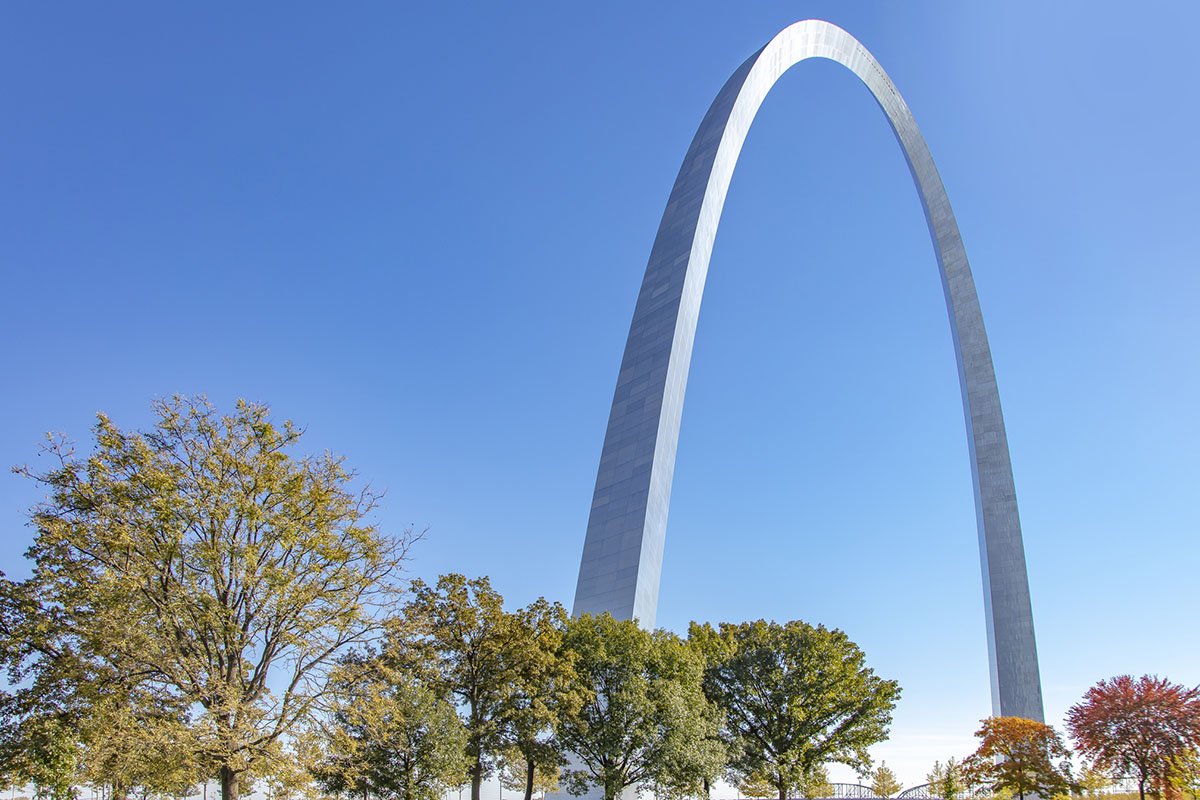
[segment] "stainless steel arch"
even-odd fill
[[[654,626],[667,518],[681,415],[699,309],[715,235],[735,164],[757,110],[778,78],[795,64],[810,58],[826,58],[844,65],[866,84],[885,113],[904,152],[921,199],[939,263],[956,350],[974,481],[994,713],[1043,720],[1043,709],[1025,559],[1007,441],[989,346],[974,284],[959,230],[941,179],[913,117],[893,83],[870,53],[848,33],[827,21],[807,20],[788,26],[749,59],[727,81],[700,124],[674,184],[651,253],[628,336],[607,429],[586,536],[574,604],[574,614],[607,612]]]

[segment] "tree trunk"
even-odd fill
[[[535,763],[533,759],[526,757],[526,779],[525,800],[532,800],[535,775]]]
[[[219,773],[221,785],[222,800],[239,800],[239,795],[238,776],[229,766],[225,765],[220,767]]]
[[[711,787],[709,779],[706,777],[702,780],[703,796],[704,800],[710,800],[711,796]]]
[[[1142,778],[1140,778],[1138,783],[1139,789],[1139,796],[1140,800],[1145,800],[1145,786],[1146,780],[1143,776]]]
[[[778,800],[787,800],[787,787],[785,783],[781,782],[777,786],[779,794],[778,796]]]
[[[482,771],[483,771],[481,754],[476,756],[475,762],[472,766],[470,771],[471,777],[471,800],[481,800]]]

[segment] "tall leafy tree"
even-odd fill
[[[453,707],[422,684],[373,655],[356,655],[346,660],[332,678],[331,719],[323,730],[322,752],[312,770],[319,783],[328,791],[384,800],[439,800],[450,786],[457,784],[466,770],[466,732]]]
[[[843,632],[796,621],[781,624],[762,620],[737,624],[722,623],[718,629],[693,623],[689,638],[707,642],[704,648],[715,656],[705,672],[706,693],[724,709],[733,756],[730,766],[736,781],[767,778],[781,800],[827,763],[843,763],[863,771],[870,766],[868,747],[885,739],[900,689],[896,682],[881,678],[865,665],[865,654]]]
[[[1115,777],[1131,774],[1137,778],[1142,800],[1149,786],[1169,784],[1172,767],[1190,751],[1200,748],[1200,688],[1188,688],[1165,679],[1147,675],[1136,679],[1128,674],[1099,682],[1087,691],[1082,701],[1068,710],[1067,727],[1080,753]]]
[[[1027,796],[1050,797],[1069,793],[1076,788],[1071,772],[1070,754],[1058,733],[1051,727],[1041,722],[1013,716],[986,718],[975,735],[980,739],[979,747],[964,763],[964,771],[970,783],[987,786],[993,793],[1004,792],[1013,794],[1022,800]]]
[[[531,800],[535,791],[554,791],[557,787],[559,772],[564,760],[552,730],[560,710],[568,710],[578,703],[571,663],[562,647],[568,617],[563,605],[540,599],[510,616],[514,634],[510,649],[513,675],[510,691],[502,712],[502,724],[506,746],[502,776],[509,780],[518,769],[521,777],[518,786],[507,780],[506,785],[523,792],[525,800]]]
[[[559,721],[558,732],[564,748],[575,757],[576,768],[565,771],[565,783],[569,792],[579,795],[594,787],[602,790],[606,800],[614,800],[629,786],[654,786],[676,793],[689,782],[698,785],[697,777],[712,770],[702,762],[713,754],[704,744],[714,738],[717,719],[701,688],[703,661],[698,654],[669,632],[645,632],[633,621],[618,621],[606,613],[599,616],[583,615],[570,621],[563,645],[571,655],[582,701],[564,712]]]
[[[71,658],[84,661],[100,675],[105,669],[182,709],[200,709],[194,723],[204,759],[219,774],[224,800],[237,800],[242,785],[268,753],[309,714],[324,684],[323,676],[341,651],[372,636],[379,626],[379,610],[394,598],[395,582],[413,535],[385,536],[367,521],[377,499],[369,489],[353,489],[354,477],[336,455],[295,455],[303,432],[290,422],[275,424],[265,406],[240,401],[232,414],[222,415],[207,400],[177,397],[155,403],[156,423],[146,432],[124,431],[103,414],[98,417],[93,451],[80,457],[66,440],[51,438],[45,453],[53,463],[47,471],[19,470],[42,485],[49,496],[32,511],[34,574],[26,596],[36,598],[35,617],[55,623],[33,669],[53,671]]]
[[[505,746],[506,724],[521,677],[519,651],[524,635],[518,620],[504,611],[502,596],[492,588],[487,576],[469,580],[460,574],[441,575],[435,587],[418,580],[412,583],[412,598],[401,617],[395,620],[389,643],[389,656],[405,668],[421,673],[429,686],[441,696],[452,698],[462,710],[467,739],[466,748],[472,800],[479,800],[483,780],[492,773]]]
[[[735,743],[726,723],[725,712],[713,687],[707,678],[710,669],[729,654],[729,644],[709,628],[703,628],[693,625],[686,644],[699,658],[704,667],[705,678],[701,685],[709,705],[710,722],[704,727],[706,739],[697,744],[706,754],[696,762],[702,770],[690,780],[682,782],[686,794],[707,798],[711,797],[712,786],[728,772],[731,753]],[[703,631],[713,635],[701,635]],[[694,790],[697,782],[699,791]]]
[[[683,798],[698,798],[705,800],[711,797],[712,786],[723,774],[727,765],[727,747],[719,734],[722,723],[721,710],[709,702],[708,705],[694,709],[696,719],[688,724],[692,734],[674,738],[674,746],[663,761],[663,769],[656,774],[649,785],[658,800],[669,800]]]
[[[872,790],[876,797],[887,798],[897,793],[903,788],[894,772],[887,766],[885,760],[881,762],[871,775],[872,783]]]

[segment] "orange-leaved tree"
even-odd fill
[[[976,734],[981,741],[978,749],[964,761],[963,767],[969,784],[986,786],[994,793],[1012,793],[1022,800],[1028,795],[1050,797],[1071,792],[1073,785],[1069,753],[1060,736],[1053,728],[1041,722],[1014,716],[1002,716],[985,719]]]
[[[1200,688],[1188,688],[1152,675],[1135,679],[1129,674],[1098,682],[1086,692],[1083,701],[1070,708],[1067,717],[1067,725],[1079,751],[1094,762],[1095,766],[1117,777],[1131,775],[1137,778],[1140,798],[1144,800],[1147,786],[1170,783],[1173,767],[1191,751],[1200,748]]]

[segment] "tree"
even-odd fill
[[[872,790],[876,797],[887,798],[898,792],[903,788],[893,771],[887,766],[885,761],[881,761],[879,765],[872,774]]]
[[[692,734],[672,737],[662,762],[663,768],[650,780],[654,796],[660,800],[687,798],[700,798],[706,800],[711,796],[712,785],[720,778],[727,765],[727,749],[720,736],[722,722],[720,710],[710,703],[694,710],[695,718],[686,724]]]
[[[780,624],[763,620],[738,624],[722,623],[717,631],[708,625],[692,625],[688,638],[707,641],[705,650],[715,655],[705,674],[705,691],[725,712],[733,756],[731,768],[736,781],[767,777],[781,800],[825,763],[843,763],[864,771],[870,765],[869,746],[885,739],[900,688],[895,681],[885,680],[866,667],[864,654],[843,632],[796,621]]]
[[[0,660],[8,685],[0,693],[0,771],[12,785],[33,784],[39,796],[68,797],[78,771],[80,737],[77,728],[81,704],[72,701],[70,690],[77,682],[82,660],[69,651],[60,651],[55,647],[53,634],[60,628],[59,616],[52,609],[42,615],[39,599],[30,581],[13,582],[0,572]]]
[[[564,772],[566,789],[579,796],[593,786],[601,788],[607,800],[615,800],[628,786],[653,785],[677,795],[698,784],[698,777],[711,769],[704,761],[713,755],[705,743],[715,738],[717,719],[702,691],[703,660],[674,635],[664,631],[646,632],[633,621],[618,621],[607,613],[597,616],[583,615],[569,621],[563,645],[572,658],[581,701],[561,716],[557,733],[565,749],[576,756],[578,767]]]
[[[511,748],[501,752],[498,762],[498,773],[502,785],[506,789],[528,795],[554,793],[559,791],[559,781],[562,763],[548,759],[540,761],[535,760],[532,781],[529,772],[530,761],[524,752]]]
[[[1186,793],[1194,800],[1200,800],[1200,751],[1194,750],[1189,750],[1174,760],[1166,782],[1173,788]]]
[[[1096,769],[1093,765],[1084,765],[1077,782],[1081,794],[1088,797],[1099,797],[1112,784],[1112,777],[1105,771]]]
[[[446,701],[405,674],[394,669],[377,656],[358,654],[346,659],[332,678],[332,719],[324,734],[323,751],[313,771],[318,781],[327,791],[395,800],[439,800],[448,788],[457,783],[466,770],[466,732],[454,709]]]
[[[510,651],[514,678],[500,717],[506,746],[502,758],[501,775],[506,787],[523,792],[526,800],[531,800],[535,791],[556,791],[563,758],[552,731],[559,709],[566,709],[577,703],[570,660],[564,654],[562,644],[568,617],[561,604],[540,599],[512,615],[511,622],[515,629]],[[519,763],[520,785],[513,778]]]
[[[506,715],[512,708],[514,691],[520,679],[518,652],[523,633],[514,616],[504,613],[502,597],[492,587],[487,576],[469,580],[458,574],[442,575],[434,588],[417,579],[412,585],[413,599],[406,605],[403,616],[393,621],[388,653],[395,663],[423,675],[423,680],[440,696],[453,698],[463,709],[472,800],[479,800],[483,780],[492,773],[498,757],[505,747]]]
[[[753,773],[745,775],[737,775],[737,786],[739,792],[749,798],[770,798],[776,794],[777,790],[770,776],[760,773]]]
[[[51,438],[46,450],[54,465],[45,472],[19,469],[47,489],[49,499],[32,509],[34,574],[28,595],[37,598],[36,616],[56,623],[43,665],[52,665],[70,654],[154,694],[165,704],[201,710],[195,724],[202,758],[219,773],[224,800],[237,800],[241,785],[267,753],[308,715],[324,684],[323,676],[340,652],[371,637],[378,630],[379,612],[395,596],[395,580],[414,536],[409,532],[391,539],[366,521],[377,501],[370,489],[353,490],[353,476],[338,456],[293,456],[303,432],[290,422],[275,425],[266,406],[239,401],[234,414],[222,415],[204,399],[175,398],[155,403],[156,424],[144,433],[123,431],[104,415],[97,417],[95,450],[84,459],[63,438]]]
[[[827,769],[821,764],[808,774],[801,777],[794,788],[797,796],[809,800],[832,797],[834,788],[829,782]],[[749,797],[758,798],[770,798],[778,792],[774,777],[767,773],[753,773],[739,781],[739,791]]]
[[[943,766],[940,761],[935,761],[932,769],[927,778],[928,787],[930,795],[945,800],[954,800],[965,791],[965,781],[961,765],[951,756]]]
[[[320,739],[315,734],[313,720],[309,720],[304,728],[292,734],[286,743],[277,743],[259,762],[252,778],[252,786],[269,800],[313,800],[316,796],[313,771],[320,754]],[[178,796],[172,796],[173,800],[182,800],[197,793],[195,788]],[[250,779],[244,784],[251,785]]]
[[[1144,800],[1147,786],[1167,783],[1173,765],[1189,751],[1200,748],[1200,688],[1187,688],[1156,676],[1145,676],[1135,679],[1128,674],[1100,681],[1086,692],[1083,700],[1068,711],[1067,726],[1079,752],[1115,777],[1131,774],[1137,778],[1140,798]]]
[[[707,726],[708,737],[702,744],[709,753],[703,762],[708,768],[700,777],[700,795],[707,800],[711,795],[712,785],[728,771],[730,756],[735,743],[714,687],[708,679],[709,671],[724,660],[729,654],[729,644],[709,628],[703,628],[693,625],[686,644],[698,654],[704,665],[705,678],[702,687],[711,707],[713,719],[711,724]]]
[[[11,746],[15,741],[19,741],[19,748],[10,750],[7,754],[5,769],[13,785],[33,784],[35,800],[75,800],[74,786],[79,776],[79,753],[78,738],[74,730],[62,720],[47,716],[40,716],[23,721],[20,740],[9,740],[6,744]]]
[[[828,772],[824,765],[820,765],[803,776],[797,787],[797,792],[800,797],[809,800],[815,800],[819,798],[829,798],[833,796],[833,787],[829,781]]]
[[[70,617],[36,597],[36,581],[15,583],[0,576],[0,659],[11,689],[0,692],[0,770],[10,773],[19,784],[32,783],[44,787],[58,783],[59,789],[42,789],[42,794],[69,790],[71,782],[103,787],[115,800],[123,800],[135,789],[147,794],[177,794],[191,786],[196,778],[198,745],[181,703],[149,687],[138,673],[98,659],[77,636],[72,638]]]
[[[1070,755],[1060,736],[1052,727],[1036,721],[1014,716],[986,718],[975,735],[981,740],[978,748],[964,763],[964,771],[970,783],[987,785],[993,792],[1011,792],[1023,800],[1027,794],[1042,797],[1051,797],[1072,791],[1076,788],[1071,775]]]
[[[199,783],[205,766],[199,756],[204,748],[197,729],[191,725],[172,708],[159,705],[155,696],[136,693],[93,697],[89,711],[78,719],[82,761],[79,780],[94,786],[107,786],[114,797],[127,797],[138,790],[144,796],[178,797],[187,795],[192,787]]]

